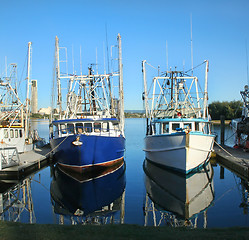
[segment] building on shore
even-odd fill
[[[44,115],[49,115],[51,112],[51,107],[47,107],[49,108],[40,108],[38,112],[39,114]]]

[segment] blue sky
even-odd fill
[[[18,63],[18,74],[19,78],[25,79],[26,69],[24,69],[28,42],[32,41],[32,79],[38,79],[38,107],[48,107],[50,103],[50,94],[52,83],[54,52],[54,45],[55,35],[59,37],[61,46],[67,47],[69,52],[74,50],[74,63],[79,62],[79,50],[81,45],[83,70],[86,74],[88,63],[95,62],[97,47],[99,64],[103,66],[103,47],[106,43],[106,25],[109,45],[116,44],[116,37],[119,32],[122,38],[124,77],[125,109],[143,109],[141,94],[143,90],[141,67],[141,62],[145,59],[154,66],[160,65],[161,70],[166,70],[166,40],[168,45],[168,65],[172,67],[177,66],[180,71],[185,61],[185,69],[191,68],[191,36],[190,18],[192,14],[193,56],[195,66],[207,59],[210,61],[209,84],[209,103],[216,101],[229,101],[241,99],[239,92],[248,83],[247,74],[246,45],[249,53],[249,0],[228,0],[190,1],[178,0],[172,1],[164,0],[126,0],[122,1],[116,0],[93,0],[89,1],[81,0],[61,1],[53,0],[0,0],[0,73],[4,73],[6,56],[8,63]]]

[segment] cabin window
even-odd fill
[[[195,124],[195,130],[198,131],[199,131],[199,123],[197,121]]]
[[[210,127],[208,123],[203,123],[203,127],[202,131],[205,133],[209,133],[210,131]]]
[[[66,134],[67,132],[66,125],[64,124],[60,124],[60,129],[62,134]]]
[[[162,123],[162,133],[169,133],[169,123],[168,122],[166,123]]]
[[[10,129],[10,138],[14,138],[14,130],[12,129]]]
[[[85,123],[84,126],[85,132],[89,133],[92,132],[92,123]]]
[[[9,136],[8,137],[9,133],[8,135],[8,129],[4,129],[4,138],[8,138]]]
[[[100,132],[101,130],[101,123],[94,123],[94,132]]]
[[[119,130],[119,124],[115,122],[116,123],[113,123],[114,128],[115,130]]]
[[[18,130],[16,128],[15,133],[15,138],[18,138]]]
[[[192,124],[190,123],[184,123],[184,129],[191,130],[192,130]]]
[[[103,132],[108,132],[109,130],[109,123],[107,122],[103,122],[102,124],[102,128]]]
[[[155,126],[155,134],[158,133],[160,133],[160,123],[156,123]]]
[[[56,132],[58,135],[59,132],[58,125],[53,125],[53,131],[54,135]]]
[[[76,123],[76,133],[78,134],[82,134],[83,132],[83,124],[81,123]]]
[[[172,131],[175,131],[180,128],[180,123],[172,123]]]
[[[74,134],[74,124],[67,124],[68,132],[70,134]]]
[[[20,138],[22,138],[23,134],[22,135],[22,130],[20,128],[19,133]]]

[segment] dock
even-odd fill
[[[32,173],[33,173],[39,170],[48,165],[51,161],[50,156],[51,148],[49,144],[46,144],[46,145],[40,148],[36,147],[31,151],[26,152],[19,154],[19,158],[20,160],[19,165],[8,167],[1,170],[0,171],[0,180],[20,180]]]
[[[234,172],[244,179],[249,181],[249,152],[245,152],[242,148],[237,149],[224,145],[217,145],[217,143],[214,147],[214,150],[216,154],[216,158],[218,163],[222,166]]]

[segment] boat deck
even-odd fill
[[[13,166],[0,170],[0,180],[19,179],[21,179],[26,176],[40,169],[49,164],[50,160],[50,153],[51,149],[49,144],[48,144],[41,148],[39,148],[35,147],[34,150],[20,154],[19,155],[20,162],[18,166]]]
[[[215,145],[214,149],[216,154],[217,162],[226,168],[227,168],[232,171],[237,173],[239,176],[249,180],[249,152],[245,152],[242,148],[238,149],[233,148],[225,145],[223,145],[220,147],[216,145]]]

